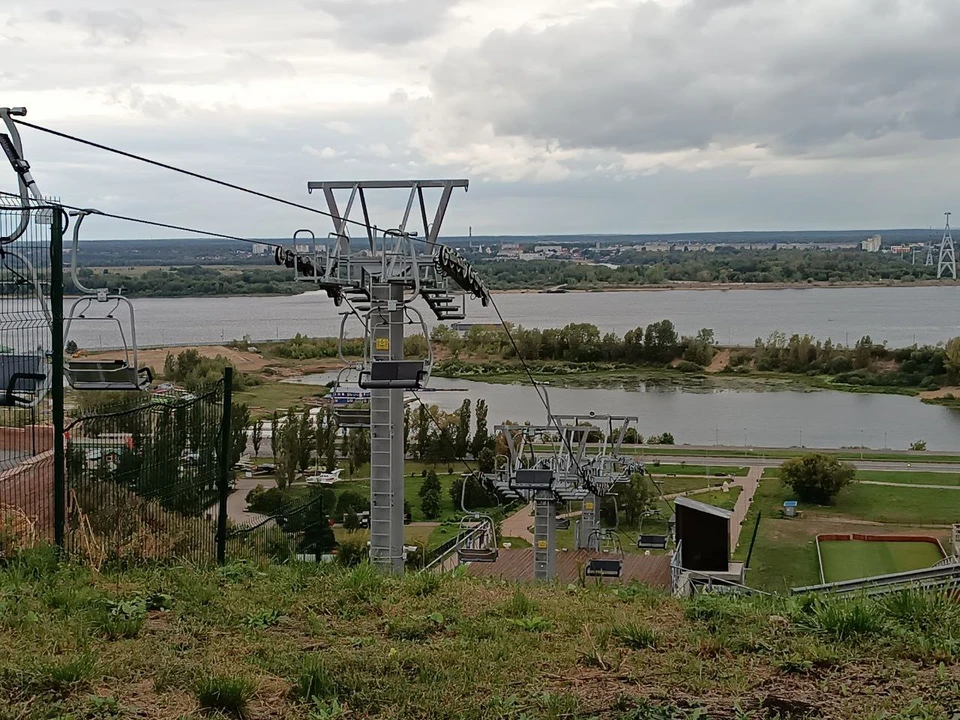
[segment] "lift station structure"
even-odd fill
[[[370,428],[370,562],[386,573],[404,572],[404,392],[421,389],[429,382],[433,361],[427,324],[414,303],[420,298],[439,321],[465,319],[467,294],[488,305],[490,294],[477,274],[455,250],[436,242],[454,189],[468,189],[468,180],[432,180],[308,182],[308,192],[322,192],[334,230],[322,241],[306,230],[295,233],[298,243],[303,235],[308,235],[309,253],[276,250],[276,263],[295,269],[297,278],[315,283],[340,307],[345,307],[340,324],[340,358],[358,371],[360,387],[371,393],[367,423],[352,409],[351,426]],[[371,216],[368,195],[373,191],[402,190],[407,192],[406,206],[395,228],[381,229]],[[363,327],[363,356],[359,363],[349,363],[341,352],[348,318],[355,317]],[[404,358],[405,327],[411,324],[419,327],[428,345],[427,358]],[[429,215],[424,191],[440,191],[439,202]],[[350,238],[350,226],[360,226],[363,238]],[[423,236],[410,229],[416,224],[422,225]]]
[[[534,503],[534,580],[551,581],[556,575],[556,514],[558,502],[581,502],[582,512],[576,535],[576,548],[598,551],[609,541],[619,545],[612,531],[601,529],[599,518],[599,499],[615,493],[616,484],[629,482],[634,473],[644,473],[644,466],[622,452],[622,440],[628,428],[638,421],[637,417],[594,414],[574,415],[552,415],[547,401],[548,416],[546,425],[499,425],[494,429],[505,442],[506,454],[497,455],[495,472],[484,475],[487,483],[501,495]],[[600,574],[602,563],[597,563],[593,573],[589,564],[586,570],[588,574]],[[620,559],[612,561],[619,577]]]

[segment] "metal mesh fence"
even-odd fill
[[[66,515],[65,550],[74,557],[82,557],[96,566],[106,563],[126,565],[175,559],[200,563],[217,560],[218,518],[227,496],[221,443],[224,423],[229,423],[229,414],[225,414],[224,381],[192,394],[148,396],[146,403],[141,393],[130,393],[97,412],[86,413],[66,428]]]
[[[51,362],[55,350],[51,290],[53,283],[60,282],[59,264],[50,262],[54,231],[52,221],[62,215],[52,207],[22,206],[19,200],[0,197],[0,555],[21,546],[54,539],[53,449],[54,445],[52,391],[54,374]]]

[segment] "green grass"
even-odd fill
[[[811,452],[817,452],[833,456],[845,460],[861,460],[861,451],[851,449],[771,448],[759,449],[711,448],[707,451],[713,457],[734,458],[787,459]],[[862,459],[867,460],[906,462],[917,463],[960,463],[960,455],[945,453],[919,453],[863,450]],[[643,446],[647,458],[699,455],[703,453],[703,448],[693,448],[681,445],[668,446],[657,445],[653,446]]]
[[[727,492],[720,490],[715,490],[699,493],[692,493],[688,496],[694,500],[708,504],[727,510],[733,509],[742,490],[740,486],[731,486]],[[674,505],[673,500],[670,505]]]
[[[825,582],[833,582],[913,570],[930,567],[943,557],[935,544],[924,542],[889,542],[851,540],[847,541],[819,541]]]
[[[207,569],[178,565],[92,572],[80,567],[52,565],[29,554],[0,568],[0,716],[30,720],[62,718],[246,716],[309,720],[333,717],[443,719],[691,720],[696,718],[776,717],[760,707],[769,698],[787,698],[809,718],[948,718],[958,691],[953,638],[960,637],[960,610],[955,604],[916,594],[881,601],[703,596],[686,602],[638,585],[517,586],[462,575],[383,577],[366,566],[350,569],[315,564]],[[160,593],[170,596],[169,611],[150,610],[145,629],[132,639],[110,640],[92,628],[103,602]],[[278,613],[277,623],[251,626],[247,618],[264,608]]]
[[[251,407],[251,419],[266,418],[271,416],[275,410],[284,411],[290,407],[304,404],[304,398],[321,397],[327,393],[326,388],[306,384],[286,383],[269,380],[265,380],[262,384],[234,393],[234,401],[244,403]],[[265,445],[269,447],[268,441]]]
[[[650,463],[646,469],[656,476],[676,475],[683,476],[704,476],[717,477],[725,475],[731,475],[744,478],[748,473],[747,467],[693,465],[687,464],[663,464],[657,465]]]
[[[893,483],[916,484],[922,484],[960,487],[960,473],[915,472],[903,471],[884,471],[858,470],[856,474],[857,479]]]
[[[725,481],[721,478],[688,477],[682,476],[670,478],[657,478],[662,485],[664,494],[668,495],[703,489],[710,487],[719,487]]]

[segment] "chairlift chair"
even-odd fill
[[[368,401],[365,407],[338,407],[333,404],[333,416],[338,428],[355,428],[366,429],[370,427],[370,409]],[[338,372],[337,377],[331,389],[331,397],[344,385],[344,375],[355,369],[351,367],[345,367]],[[358,398],[358,402],[364,403],[363,398]]]
[[[491,516],[479,513],[468,511],[465,506],[465,501],[467,478],[464,476],[461,489],[461,507],[465,514],[461,519],[458,530],[457,541],[457,555],[460,563],[473,562],[488,563],[497,561],[499,553],[496,535],[496,524]]]
[[[612,554],[618,556],[613,558],[592,558],[588,561],[585,571],[585,575],[591,577],[610,577],[621,578],[624,554],[618,537],[614,531],[609,529],[602,529],[591,533],[591,546],[593,537],[597,537],[600,552],[608,555]]]
[[[77,270],[77,259],[79,248],[79,231],[84,219],[89,215],[98,212],[93,210],[83,210],[78,212],[73,234],[73,249],[71,259],[71,275],[74,285],[84,294],[72,304],[64,325],[64,349],[67,344],[71,327],[75,321],[84,320],[116,323],[119,330],[125,358],[117,360],[65,359],[64,373],[70,386],[75,390],[112,391],[147,391],[153,380],[152,373],[148,367],[139,368],[134,304],[127,298],[119,293],[110,293],[107,288],[88,288],[80,281]],[[121,305],[125,306],[129,314],[130,340],[128,344],[122,321],[113,314]],[[115,303],[104,316],[88,317],[84,314],[95,304]]]
[[[0,353],[0,407],[32,407],[38,404],[44,396],[48,385],[45,356],[39,353]]]

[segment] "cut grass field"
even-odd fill
[[[722,478],[722,476],[732,475],[738,477],[745,477],[749,471],[747,467],[693,465],[687,464],[669,464],[663,463],[656,465],[651,463],[647,465],[647,470],[656,476],[667,476],[671,475],[684,476],[706,476]]]
[[[703,596],[686,602],[639,585],[518,586],[461,575],[412,574],[399,578],[382,577],[365,564],[352,569],[316,564],[259,567],[233,564],[216,570],[174,566],[97,573],[75,566],[57,566],[52,553],[31,553],[0,569],[0,716],[17,720],[233,717],[296,720],[397,718],[415,720],[547,719],[650,720],[829,718],[836,720],[949,720],[960,686],[954,638],[960,636],[960,611],[955,604],[915,593],[883,601],[825,599],[814,604],[791,598]]]
[[[919,484],[960,487],[960,473],[918,472],[858,470],[856,476],[858,480],[866,480],[890,483]]]
[[[942,538],[949,530],[934,528],[924,529],[920,526],[933,522],[946,524],[960,519],[960,498],[954,498],[960,491],[941,491],[918,488],[855,485],[843,490],[834,506],[799,505],[804,517],[786,520],[780,516],[784,500],[795,499],[793,492],[781,485],[778,469],[770,468],[765,471],[743,526],[741,541],[733,559],[742,561],[746,559],[758,512],[762,515],[746,579],[750,586],[771,591],[785,591],[792,587],[818,584],[820,580],[815,538],[820,533],[866,532],[873,533],[923,534]],[[885,523],[873,525],[862,525],[863,521]]]
[[[708,448],[709,454],[714,457],[732,458],[787,459],[809,452],[817,452],[836,457],[843,460],[861,460],[861,451],[853,449],[781,448],[751,449],[721,448]],[[871,460],[917,463],[960,463],[960,454],[935,452],[931,453],[879,451],[863,450],[862,459]],[[642,446],[648,458],[679,456],[683,457],[703,454],[704,448],[698,447],[656,445],[658,446]],[[635,449],[639,452],[640,446]]]
[[[935,544],[927,542],[891,542],[856,540],[838,540],[826,541],[820,540],[819,545],[820,555],[823,568],[823,577],[825,582],[838,582],[846,580],[920,569],[930,567],[943,557]]]

